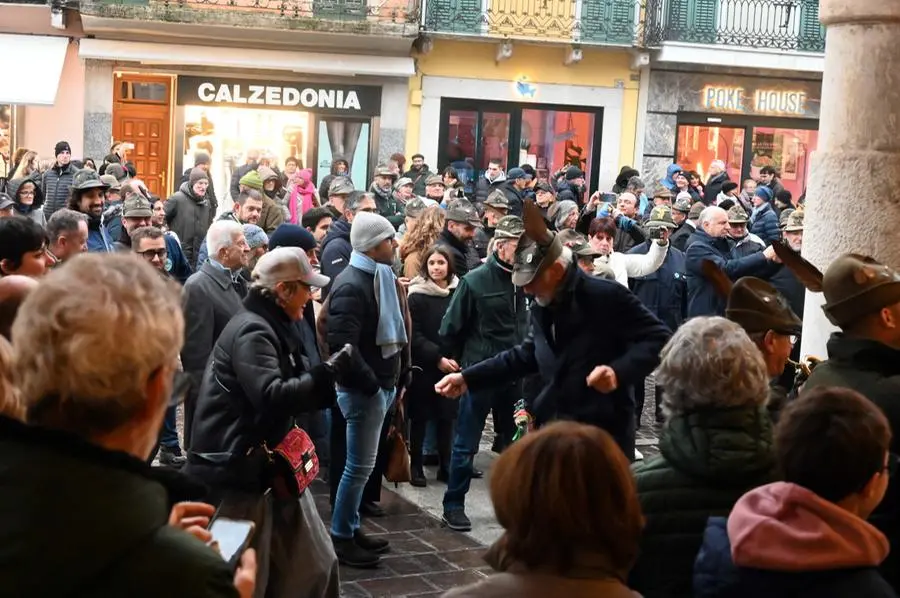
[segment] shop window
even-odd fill
[[[722,127],[699,125],[681,125],[678,129],[678,143],[676,161],[683,169],[699,172],[703,182],[707,181],[709,174],[709,164],[715,160],[724,160],[730,180],[740,184],[742,171],[745,137],[745,128]]]
[[[499,160],[502,170],[508,170],[508,152],[511,115],[507,112],[481,112],[473,110],[452,110],[448,112],[447,129],[447,162],[456,169],[466,193],[474,193],[474,187],[477,180],[485,171],[490,160]],[[443,165],[434,167],[443,169]]]
[[[348,165],[349,175],[356,189],[367,189],[369,181],[368,172],[370,123],[333,119],[321,119],[319,123],[317,145],[318,152],[317,161],[317,170],[318,184],[330,173],[333,157],[340,157],[347,161]]]
[[[757,179],[762,166],[774,166],[779,173],[784,188],[791,192],[794,198],[799,197],[805,190],[808,178],[810,157],[817,144],[818,134],[817,130],[797,129],[786,129],[771,127],[755,127],[752,131],[752,143],[751,176]]]
[[[588,174],[591,170],[591,158],[595,116],[593,113],[532,109],[523,109],[522,116],[519,157],[519,165],[529,164],[535,168],[539,179],[549,179],[556,172],[569,166],[577,166]]]
[[[182,149],[182,162],[186,168],[193,164],[194,153],[199,150],[207,152],[211,158],[210,172],[218,197],[223,198],[230,187],[232,174],[236,168],[244,163],[248,149],[259,149],[271,166],[283,167],[284,161],[289,156],[302,157],[306,155],[310,114],[305,112],[189,105],[185,107],[184,145]]]

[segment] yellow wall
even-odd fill
[[[584,47],[582,62],[568,66],[563,65],[565,45],[514,43],[512,58],[496,63],[498,44],[473,41],[435,40],[433,48],[428,54],[416,55],[417,75],[410,78],[410,95],[406,139],[406,154],[410,155],[418,151],[422,79],[423,75],[432,76],[474,78],[507,81],[514,81],[523,77],[535,83],[606,87],[624,86],[622,118],[622,134],[618,166],[632,163],[635,149],[639,81],[631,81],[630,54],[625,50],[592,48]]]

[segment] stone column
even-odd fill
[[[109,151],[112,140],[112,121],[114,76],[112,63],[93,60],[85,60],[85,71],[84,133],[84,155],[93,157],[98,167]]]
[[[900,97],[900,4],[895,0],[820,0],[820,17],[827,30],[818,149],[813,159],[807,197],[803,255],[824,272],[834,258],[847,251],[868,254],[896,268],[900,267]],[[807,293],[801,354],[825,357],[825,343],[833,328],[820,308],[824,299]]]

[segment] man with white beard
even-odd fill
[[[510,383],[536,372],[540,375],[542,388],[533,400],[526,400],[525,413],[516,416],[521,425],[540,426],[555,420],[572,420],[606,429],[630,460],[635,454],[635,418],[632,386],[651,373],[659,362],[659,353],[671,333],[669,329],[652,314],[628,288],[615,282],[590,276],[577,267],[570,249],[563,246],[556,234],[548,230],[539,208],[528,199],[525,203],[525,231],[516,248],[511,282],[535,298],[530,310],[529,332],[522,343],[504,352],[444,377],[435,387],[437,392],[452,397]],[[471,527],[462,504],[453,501],[448,487],[444,500],[444,520],[451,529],[463,531]],[[598,317],[598,305],[608,314],[614,314],[613,318]]]

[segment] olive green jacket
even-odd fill
[[[641,543],[641,553],[631,573],[629,586],[647,598],[691,598],[693,565],[702,541],[708,518],[712,516],[727,516],[738,499],[749,490],[776,480],[771,419],[764,405],[700,410],[675,416],[667,422],[660,439],[660,455],[635,466],[634,471],[639,498],[646,522]]]

